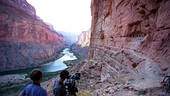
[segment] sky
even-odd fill
[[[90,29],[91,23],[91,10],[90,8],[91,0],[27,0],[27,2],[34,6],[34,7],[36,10],[36,14],[45,22],[52,24],[55,30],[62,32],[60,31],[68,32],[68,34],[79,34],[83,31],[86,31]]]

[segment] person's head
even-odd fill
[[[32,71],[30,75],[31,80],[34,82],[40,81],[42,78],[42,71],[39,69],[36,69],[32,70]]]
[[[68,78],[69,74],[70,73],[66,70],[62,70],[60,73],[60,78],[64,80],[67,78]]]

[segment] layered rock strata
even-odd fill
[[[75,42],[77,43],[75,43],[71,46],[71,50],[72,50],[81,56],[80,57],[80,58],[85,59],[87,59],[88,55],[88,51],[90,42],[90,38],[91,30],[87,30],[89,31],[84,31],[78,36],[78,40]]]
[[[91,29],[90,31],[90,29],[87,31],[83,31],[78,37],[78,39],[76,43],[82,46],[82,47],[87,46],[89,46],[90,42]]]
[[[65,47],[64,41],[65,43],[65,41],[64,37],[60,34],[56,33],[54,29],[51,28],[51,25],[46,24],[41,20],[38,19],[36,15],[34,7],[33,7],[25,0],[0,0],[0,63],[0,70],[2,71],[11,70],[30,67],[38,66],[39,65],[45,61],[55,57],[56,53],[56,51],[60,50]]]
[[[82,31],[82,32],[77,38],[77,39],[76,43],[72,44],[70,47],[71,51],[74,52],[74,53],[78,59],[74,61],[72,65],[78,64],[79,63],[86,59],[87,59],[88,55],[88,51],[90,42],[90,38],[91,30],[87,30],[89,31]]]
[[[164,79],[162,78],[170,73],[170,29],[170,0],[107,0],[92,0],[91,5],[92,16],[91,35],[90,45],[89,52],[89,59],[87,63],[82,66],[84,68],[79,68],[76,70],[82,71],[83,76],[90,79],[84,80],[85,85],[82,85],[82,89],[87,87],[91,87],[94,91],[92,92],[97,96],[133,96],[140,95],[140,91],[144,90],[146,91],[142,95],[146,96],[157,95],[161,95],[160,91],[154,92],[152,91],[161,87],[160,82]]]

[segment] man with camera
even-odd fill
[[[76,86],[76,82],[81,79],[80,78],[81,75],[78,71],[74,74],[76,75],[69,75],[69,72],[66,70],[64,70],[60,72],[60,76],[58,80],[57,78],[54,83],[54,88],[53,92],[54,96],[76,96],[76,92],[78,92],[78,88]],[[64,84],[64,82],[67,77],[67,80]]]
[[[54,88],[53,92],[54,96],[66,96],[67,94],[67,93],[64,83],[65,79],[68,78],[69,74],[70,73],[66,70],[62,70],[60,73],[60,77],[59,78],[55,80],[54,84]]]

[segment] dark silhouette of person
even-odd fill
[[[67,93],[64,83],[63,83],[66,78],[68,78],[69,74],[70,73],[66,70],[62,70],[60,73],[60,74],[59,78],[56,79],[54,83],[54,88],[53,92],[54,96],[66,96],[67,94]]]
[[[41,88],[40,83],[42,79],[42,71],[39,69],[35,69],[31,72],[30,77],[33,82],[33,84],[28,84],[24,89],[19,95],[20,96],[47,96],[47,94],[46,90],[42,87]]]

